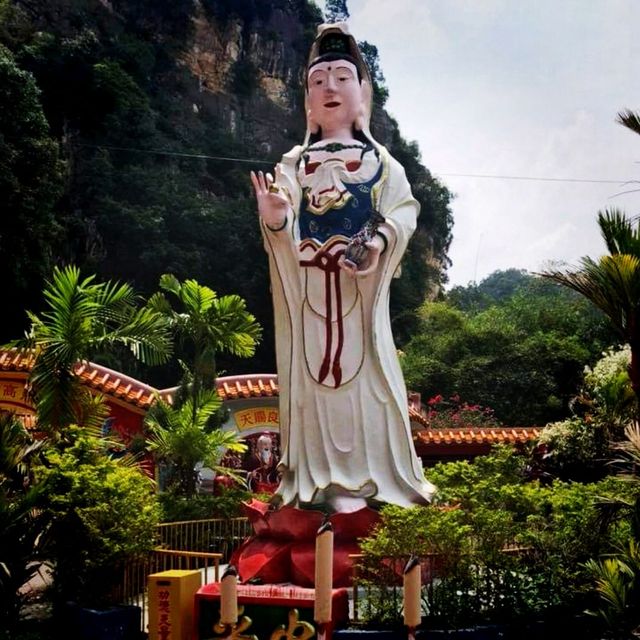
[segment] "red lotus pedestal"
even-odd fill
[[[315,540],[317,531],[325,520],[325,514],[315,510],[305,510],[287,506],[271,511],[267,503],[254,500],[243,505],[246,514],[253,526],[255,535],[248,539],[234,553],[230,561],[237,568],[242,581],[266,584],[289,583],[303,587],[313,587],[315,567]],[[359,553],[359,539],[367,536],[380,519],[379,514],[369,507],[350,513],[338,513],[328,516],[334,531],[333,587],[346,587],[351,585],[353,561],[348,556]]]

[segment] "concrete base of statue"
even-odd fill
[[[315,572],[315,546],[316,534],[326,517],[323,512],[286,506],[271,511],[269,504],[256,500],[244,504],[244,510],[256,533],[235,551],[230,561],[237,569],[243,583],[264,584],[279,584],[286,583],[304,587],[313,587]],[[351,587],[354,559],[349,557],[359,553],[358,540],[367,536],[380,519],[379,513],[370,508],[366,507],[354,512],[332,514],[329,518],[333,528],[334,542],[333,587]]]

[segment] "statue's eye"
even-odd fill
[[[315,173],[316,170],[321,163],[319,162],[313,162],[305,164],[305,174],[308,175]]]
[[[347,161],[345,167],[346,165],[347,170],[351,172],[355,171],[359,169],[361,165],[361,161]]]

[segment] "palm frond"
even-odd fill
[[[74,413],[74,418],[77,423],[88,436],[100,439],[103,437],[103,429],[105,422],[110,415],[110,411],[102,394],[94,394],[88,391],[85,393],[80,393],[76,399],[76,403]]]
[[[203,402],[202,403],[197,399],[189,397],[179,410],[185,422],[198,429],[204,431],[210,419],[221,406],[221,402],[219,398]]]
[[[217,298],[217,294],[213,290],[208,287],[201,285],[196,280],[186,280],[182,285],[180,292],[179,298],[184,305],[188,313],[202,316],[206,315],[209,310],[212,306]]]
[[[169,325],[165,316],[147,307],[131,311],[128,318],[123,318],[119,326],[112,332],[104,335],[100,341],[109,344],[122,344],[130,349],[134,356],[146,364],[155,365],[162,364],[168,360],[172,351],[172,344],[170,334]]]
[[[640,425],[634,423],[626,426],[625,431],[626,440],[619,442],[614,445],[614,449],[622,455],[615,459],[612,463],[630,473],[634,473],[637,468],[640,464]]]
[[[633,576],[629,576],[628,567],[617,558],[606,558],[598,561],[591,559],[585,565],[587,569],[595,579],[596,588],[601,598],[614,615],[621,616],[624,612],[628,604],[630,592],[630,580]]]
[[[598,223],[604,240],[608,250],[612,254],[628,254],[633,256],[640,257],[640,225],[636,222],[635,226],[630,219],[628,219],[624,213],[616,208],[598,212]]]
[[[629,109],[625,109],[617,114],[617,118],[616,121],[631,130],[640,135],[640,114],[634,112]]]
[[[163,274],[160,279],[159,287],[164,290],[179,296],[179,294],[181,287],[179,280],[172,274]]]
[[[157,292],[150,297],[147,303],[147,307],[154,311],[162,314],[169,318],[173,315],[173,310],[168,300],[165,295],[161,292]]]
[[[581,269],[574,271],[549,271],[539,274],[583,295],[608,316],[626,342],[629,338],[628,332],[637,311],[640,300],[640,258],[626,254],[605,255],[597,262],[587,257],[581,259]]]
[[[15,414],[11,413],[0,414],[0,485],[3,475],[6,479],[12,476],[26,477],[31,460],[41,451],[45,444],[46,440],[33,440],[21,421]]]
[[[211,318],[211,325],[217,349],[223,351],[227,351],[232,354],[243,357],[249,357],[254,354],[256,346],[260,339],[261,333],[261,328],[253,315],[247,311],[245,301],[237,295],[226,295],[216,301],[212,309]]]

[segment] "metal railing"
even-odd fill
[[[233,550],[241,544],[243,540],[251,535],[252,531],[251,526],[246,518],[216,519],[209,519],[163,523],[158,526],[159,546],[167,549],[204,552],[213,552],[222,554],[223,562],[227,562]]]
[[[200,570],[203,575],[203,584],[207,584],[210,580],[219,581],[219,567],[222,557],[221,553],[197,552],[157,548],[146,557],[127,564],[124,569],[122,583],[118,595],[118,600],[124,604],[132,604],[141,607],[143,613],[142,630],[146,628],[145,614],[148,603],[147,584],[149,575],[160,572],[175,569]]]
[[[253,533],[247,518],[213,519],[162,523],[157,526],[158,546],[146,557],[128,563],[124,569],[122,583],[118,592],[118,600],[124,604],[133,604],[141,607],[143,613],[141,630],[145,631],[147,624],[147,609],[148,603],[147,584],[148,576],[154,573],[174,569],[201,570],[203,577],[203,584],[213,581],[219,581],[219,565],[228,561],[234,549]]]
[[[366,556],[361,553],[348,555],[352,565],[352,601],[350,611],[351,623],[359,624],[360,618],[360,607],[363,599],[370,598],[372,590],[370,586],[366,586],[366,574],[371,572],[371,568],[367,569],[363,564]],[[403,569],[408,558],[388,558],[382,565],[378,564],[373,572],[377,578],[380,571],[386,574],[386,586],[374,587],[372,591],[393,591],[396,597],[401,593],[400,587],[402,579]],[[433,589],[435,583],[440,582],[443,577],[443,561],[445,557],[442,553],[427,553],[419,557],[421,568],[423,587]],[[504,545],[500,552],[508,556],[525,556],[531,552],[531,547],[520,545],[516,543],[510,543]]]

